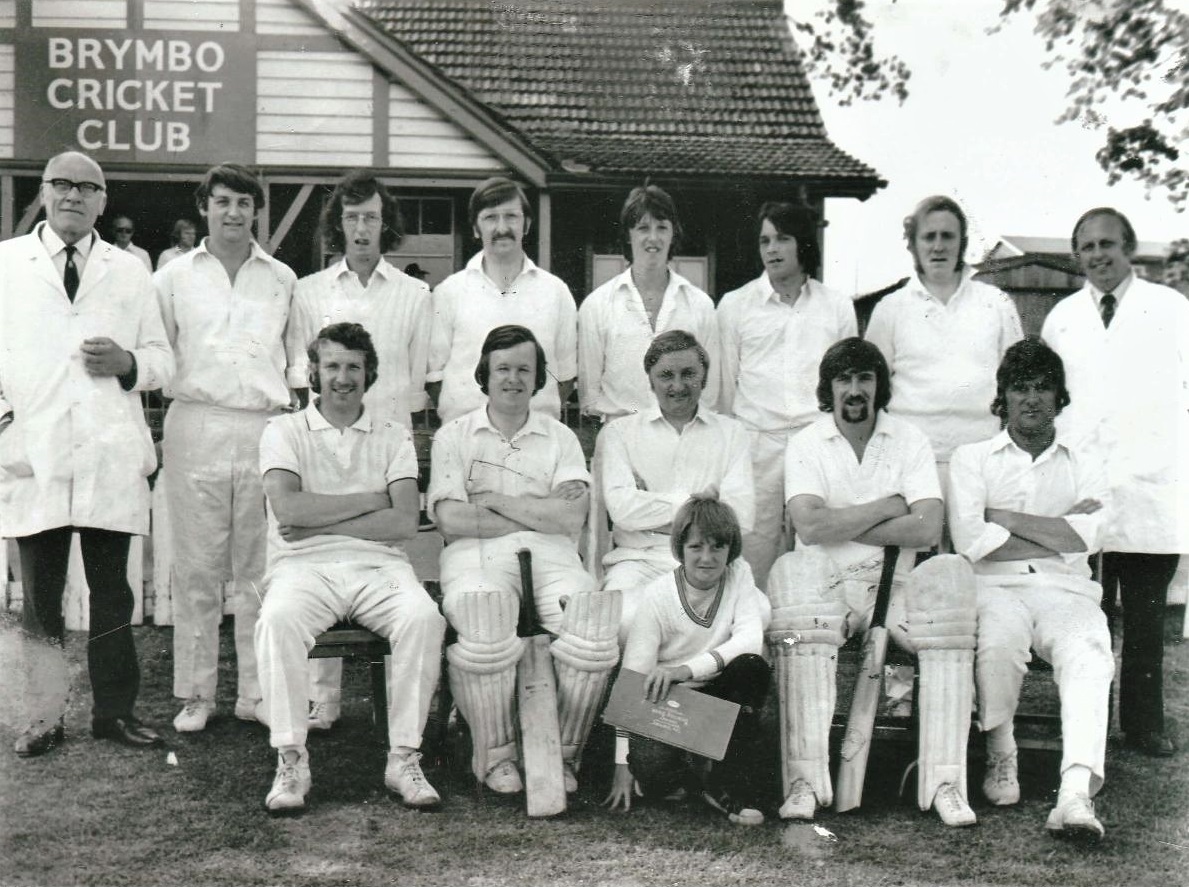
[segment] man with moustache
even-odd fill
[[[527,327],[507,325],[494,328],[484,340],[473,376],[488,403],[442,426],[434,437],[427,507],[447,543],[441,554],[442,609],[459,639],[447,649],[451,690],[473,736],[472,768],[475,778],[497,793],[510,794],[524,790],[515,762],[518,757],[513,702],[516,668],[524,645],[516,630],[522,586],[517,554],[522,547],[531,550],[535,607],[543,626],[558,637],[551,646],[557,677],[562,752],[567,793],[576,791],[579,759],[612,669],[618,659],[619,593],[597,590],[579,559],[574,539],[586,519],[590,478],[579,442],[570,428],[531,407],[532,396],[547,383],[545,352]]]
[[[1112,507],[1103,545],[1102,582],[1108,616],[1113,618],[1117,591],[1122,603],[1123,641],[1119,696],[1120,719],[1127,745],[1149,756],[1169,757],[1177,750],[1174,737],[1166,730],[1163,699],[1163,628],[1168,586],[1176,570],[1179,554],[1189,553],[1189,303],[1179,292],[1138,277],[1130,264],[1138,241],[1128,218],[1114,208],[1089,209],[1075,224],[1071,245],[1087,277],[1084,288],[1055,305],[1045,321],[1041,336],[1064,360],[1072,404],[1057,420],[1058,429],[1101,449],[1106,462]]]
[[[852,633],[867,630],[886,545],[901,548],[885,624],[897,644],[917,654],[920,677],[918,804],[923,811],[932,807],[947,826],[970,826],[977,820],[966,799],[966,752],[971,710],[976,619],[974,578],[968,561],[956,555],[939,555],[913,569],[915,551],[932,547],[940,536],[943,507],[933,454],[923,431],[884,412],[892,395],[887,364],[874,344],[852,337],[831,346],[821,361],[817,393],[823,416],[789,442],[785,482],[790,520],[799,540],[795,550],[781,557],[773,567],[768,589],[773,611],[768,640],[776,655],[781,705],[786,707],[782,745],[785,798],[780,817],[812,821],[817,807],[833,803],[828,756],[830,726],[834,708],[837,650]]]
[[[443,424],[486,404],[473,375],[487,332],[503,324],[520,324],[530,329],[544,350],[551,373],[532,402],[532,408],[556,419],[573,390],[577,369],[577,309],[566,283],[534,264],[524,252],[523,241],[531,225],[531,207],[522,186],[504,177],[493,177],[477,185],[469,200],[469,218],[474,236],[482,242],[482,248],[463,269],[442,281],[434,291],[427,386]]]
[[[363,397],[372,421],[397,422],[411,429],[411,413],[426,409],[425,379],[430,321],[428,286],[391,265],[383,255],[398,248],[402,238],[397,201],[373,172],[355,169],[339,180],[320,218],[320,232],[326,249],[343,257],[329,267],[297,281],[291,315],[285,337],[289,383],[303,401],[307,398],[309,367],[306,355],[310,343],[321,327],[340,322],[356,322],[370,332],[379,356],[379,376]],[[342,659],[323,659],[312,661],[310,728],[329,729],[340,715]]]
[[[864,337],[881,349],[891,371],[893,391],[888,413],[911,422],[926,433],[937,460],[943,494],[947,484],[949,457],[956,446],[986,439],[996,434],[997,424],[987,407],[995,395],[995,371],[1007,349],[1024,335],[1018,313],[1010,297],[990,285],[974,280],[963,259],[969,242],[966,215],[954,200],[940,195],[924,199],[904,221],[904,237],[916,271],[906,286],[882,298],[873,313]]]
[[[307,738],[306,664],[317,635],[345,617],[389,639],[392,651],[388,677],[388,758],[384,785],[408,806],[419,809],[436,808],[441,798],[421,772],[419,748],[438,674],[445,620],[416,578],[401,543],[417,534],[419,513],[417,457],[407,425],[373,418],[364,395],[377,378],[378,356],[368,332],[356,323],[336,323],[321,330],[309,347],[310,387],[317,396],[307,409],[269,421],[260,443],[260,468],[267,497],[271,538],[266,594],[254,635],[271,746],[278,750],[278,767],[265,807],[273,814],[303,810],[311,785]]]
[[[1055,428],[1054,419],[1069,402],[1061,359],[1038,339],[1026,339],[1010,347],[997,373],[997,396],[990,409],[1005,425],[993,439],[957,448],[951,464],[951,497],[947,505],[956,551],[970,560],[976,572],[979,628],[976,667],[981,726],[987,737],[987,768],[982,790],[989,801],[998,806],[1016,804],[1020,799],[1014,719],[1031,649],[1051,664],[1061,700],[1062,761],[1060,790],[1045,827],[1058,834],[1100,840],[1105,832],[1090,800],[1103,783],[1113,657],[1106,619],[1099,605],[1101,587],[1092,580],[1087,554],[1098,549],[1104,524],[1107,493],[1104,467],[1095,451],[1075,445]]]
[[[643,367],[655,399],[655,406],[610,422],[600,433],[601,479],[607,511],[613,523],[613,548],[603,559],[605,589],[617,589],[624,595],[619,638],[624,642],[639,604],[638,593],[655,578],[676,568],[670,537],[673,517],[691,496],[717,491],[717,498],[732,508],[743,531],[750,530],[754,517],[754,495],[748,434],[740,422],[710,411],[700,400],[706,378],[712,370],[707,353],[695,337],[679,329],[658,334],[643,356]]]
[[[759,278],[722,297],[717,310],[721,353],[720,412],[737,418],[749,429],[755,490],[755,518],[752,530],[744,533],[743,554],[763,590],[773,561],[787,549],[784,528],[784,456],[788,440],[815,419],[818,409],[813,387],[819,363],[826,350],[838,340],[858,334],[852,301],[829,289],[812,277],[820,268],[819,232],[821,223],[816,213],[808,207],[769,201],[759,210],[759,252],[765,271]]]
[[[63,643],[65,631],[62,602],[72,535],[78,532],[89,593],[88,667],[93,695],[92,735],[140,749],[162,744],[160,735],[132,714],[139,690],[139,670],[131,623],[135,598],[126,578],[131,536],[149,533],[149,490],[146,478],[156,469],[156,455],[140,404],[140,392],[167,384],[175,369],[148,272],[138,259],[99,239],[94,226],[106,203],[105,178],[100,166],[84,154],[68,151],[51,158],[44,169],[39,196],[47,218],[29,234],[0,243],[0,525],[0,537],[17,539],[24,587],[23,624],[32,635]],[[64,741],[63,722],[34,722],[18,736],[13,750],[21,757],[39,756]]]
[[[178,374],[165,393],[173,398],[164,425],[164,472],[171,523],[174,562],[170,581],[174,610],[174,695],[185,702],[173,723],[178,732],[202,731],[215,710],[222,583],[232,579],[238,685],[235,717],[248,721],[256,720],[260,694],[253,642],[265,564],[266,533],[258,445],[266,421],[291,405],[283,340],[296,275],[265,252],[252,236],[252,225],[264,203],[263,186],[249,170],[237,164],[219,164],[208,171],[194,194],[210,233],[197,248],[169,262],[153,276],[164,324],[178,361]]]

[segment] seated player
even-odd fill
[[[683,683],[713,696],[737,703],[742,707],[723,761],[698,774],[703,800],[738,824],[762,824],[764,815],[754,806],[750,772],[762,752],[759,720],[771,679],[770,668],[762,657],[763,632],[771,613],[767,598],[756,588],[749,566],[740,558],[742,533],[731,507],[715,499],[696,496],[682,505],[674,518],[670,547],[681,565],[645,586],[624,652],[623,667],[646,675],[645,692],[654,703],[665,700],[673,683]],[[684,786],[681,750],[646,738],[629,738],[621,731],[616,739],[614,780],[605,805],[630,811],[633,796],[665,797]]]
[[[535,606],[543,626],[558,637],[550,647],[555,661],[566,791],[576,791],[581,752],[618,655],[619,593],[596,590],[577,553],[575,538],[586,518],[590,478],[579,442],[572,431],[552,417],[529,409],[532,396],[546,383],[545,353],[528,328],[507,324],[492,330],[485,339],[474,375],[488,403],[443,425],[434,437],[427,506],[447,543],[441,554],[442,609],[459,637],[447,650],[451,690],[473,736],[473,775],[495,792],[509,794],[521,791],[513,700],[516,669],[524,644],[515,633],[522,590],[517,551],[526,547],[532,554]]]
[[[417,533],[419,513],[416,456],[408,428],[392,420],[374,420],[362,405],[364,393],[376,380],[377,355],[368,332],[358,324],[340,323],[322,329],[309,350],[311,389],[319,395],[305,410],[271,419],[261,437],[260,458],[268,509],[270,544],[265,596],[256,630],[255,643],[271,745],[278,749],[278,768],[265,805],[273,814],[302,810],[311,786],[307,739],[307,656],[318,634],[346,618],[389,639],[392,649],[388,678],[388,732],[390,747],[384,785],[410,807],[432,808],[441,800],[420,769],[418,751],[439,672],[445,621],[415,576],[400,543]]]
[[[769,639],[777,653],[777,675],[783,713],[782,747],[785,801],[780,810],[782,818],[812,820],[818,806],[833,803],[828,756],[829,731],[835,706],[837,650],[851,634],[866,630],[871,618],[885,545],[901,547],[886,623],[891,639],[919,656],[920,704],[918,803],[922,811],[933,807],[947,826],[974,825],[976,818],[966,799],[966,753],[972,697],[976,617],[973,573],[967,561],[954,554],[934,557],[912,571],[916,549],[930,549],[940,538],[943,508],[935,463],[927,438],[916,427],[884,412],[892,392],[887,364],[874,344],[850,337],[831,346],[821,360],[817,393],[823,416],[792,439],[787,449],[785,486],[789,516],[798,536],[797,548],[776,561],[767,587],[774,611]]]
[[[613,549],[604,558],[604,587],[624,592],[619,641],[625,643],[642,588],[658,576],[670,573],[679,564],[673,558],[670,528],[675,513],[693,494],[716,489],[719,498],[733,509],[744,533],[751,530],[754,513],[754,495],[748,434],[741,423],[699,404],[710,366],[707,352],[690,333],[673,329],[656,337],[646,351],[642,363],[657,404],[636,414],[614,420],[600,432],[601,480],[607,511],[613,523]]]
[[[1104,833],[1090,799],[1102,785],[1109,716],[1109,688],[1115,670],[1110,636],[1100,602],[1103,590],[1092,578],[1087,556],[1099,547],[1104,526],[1107,486],[1102,460],[1057,431],[1053,420],[1069,402],[1061,358],[1038,339],[1025,339],[1008,349],[997,373],[997,393],[992,409],[1006,427],[992,439],[958,448],[951,463],[951,501],[947,504],[956,550],[975,564],[979,626],[976,671],[981,726],[987,734],[987,773],[982,788],[988,800],[997,805],[1015,804],[1020,797],[1013,723],[1031,648],[1052,665],[1060,696],[1063,750],[1060,791],[1046,827],[1055,833],[1100,839]]]

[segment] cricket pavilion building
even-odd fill
[[[476,183],[493,174],[510,175],[527,185],[536,218],[527,248],[534,260],[563,278],[578,299],[625,266],[616,223],[627,190],[649,179],[674,194],[686,232],[677,268],[716,297],[759,273],[754,217],[759,204],[768,199],[803,200],[820,209],[824,197],[867,197],[884,184],[875,171],[829,142],[778,0],[198,0],[0,0],[0,239],[27,233],[39,218],[38,183],[46,158],[63,149],[81,149],[102,163],[109,183],[106,222],[119,213],[134,219],[137,243],[154,256],[168,246],[173,221],[184,216],[200,223],[191,194],[206,167],[235,160],[260,172],[268,194],[258,227],[259,242],[303,276],[328,261],[316,237],[317,217],[334,181],[350,167],[372,167],[393,188],[403,207],[406,238],[393,259],[399,266],[415,261],[428,271],[431,285],[460,267],[478,247],[466,223],[466,199]]]

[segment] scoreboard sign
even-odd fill
[[[202,32],[189,35],[118,31],[34,29],[17,38],[15,65],[15,156],[41,159],[67,147],[83,151],[100,162],[152,162],[210,164],[222,161],[254,162],[255,155],[256,49],[251,35]]]

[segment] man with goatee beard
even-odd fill
[[[973,825],[976,818],[966,799],[966,746],[970,723],[976,619],[974,576],[968,561],[956,555],[940,555],[914,571],[914,550],[931,548],[941,533],[943,506],[933,452],[924,433],[911,424],[884,412],[891,397],[889,370],[880,350],[869,342],[849,337],[830,347],[821,361],[817,394],[820,409],[827,413],[791,440],[786,453],[785,476],[788,517],[798,536],[797,547],[774,563],[768,589],[773,609],[769,638],[777,651],[777,678],[781,705],[787,707],[782,743],[785,801],[780,810],[781,818],[812,820],[818,806],[833,802],[828,756],[830,726],[834,707],[837,650],[851,634],[869,627],[886,545],[902,549],[885,624],[896,643],[918,655],[921,678],[918,802],[922,810],[933,808],[947,826]]]

